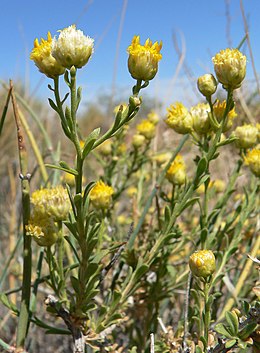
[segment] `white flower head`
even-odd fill
[[[83,31],[77,30],[75,24],[70,26],[60,31],[58,38],[54,37],[52,44],[52,56],[63,66],[69,69],[73,66],[80,68],[87,64],[87,63],[94,51],[93,47],[94,45],[94,39],[84,35]]]

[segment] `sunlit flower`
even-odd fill
[[[220,124],[223,119],[226,107],[226,100],[222,101],[217,100],[213,107],[213,108],[214,115],[216,119]],[[227,116],[226,121],[223,127],[223,132],[225,132],[229,130],[232,127],[234,118],[237,117],[237,114],[234,107],[232,110],[230,110]],[[212,128],[215,129],[215,127]]]
[[[90,199],[93,204],[94,207],[100,209],[104,209],[108,208],[112,200],[112,196],[114,192],[113,188],[112,187],[107,185],[102,181],[98,181],[95,185],[91,190],[90,195]]]
[[[151,140],[155,135],[155,125],[148,120],[144,120],[139,124],[137,126],[137,130],[139,133],[139,134],[144,136],[147,140]]]
[[[56,221],[66,220],[68,216],[71,206],[68,194],[66,189],[62,186],[58,186],[53,188],[48,188],[37,190],[33,192],[31,198],[31,202],[33,205],[33,212],[34,216],[39,218],[41,217],[46,218],[47,216],[52,217]]]
[[[186,167],[184,163],[184,161],[181,155],[177,155],[175,159],[170,166],[166,173],[166,177],[168,180],[170,182],[175,185],[181,185],[185,184],[187,176],[186,175]]]
[[[162,42],[156,42],[153,44],[151,40],[147,39],[144,45],[140,45],[140,36],[134,36],[131,45],[127,48],[129,55],[128,64],[128,68],[131,75],[134,79],[147,81],[152,80],[155,76],[158,70],[158,63],[161,59],[162,55],[160,51],[162,47]]]
[[[209,97],[215,93],[217,88],[217,82],[215,78],[212,74],[206,74],[204,75],[199,77],[197,81],[197,86],[202,95],[206,97]]]
[[[214,69],[219,82],[223,84],[224,88],[229,89],[236,89],[240,87],[243,80],[244,80],[246,73],[246,56],[241,53],[238,49],[234,49],[226,48],[228,49],[222,50],[213,57],[212,60],[214,64]]]
[[[260,177],[260,149],[253,149],[248,151],[244,158],[246,166],[247,164],[248,166],[252,172],[254,174],[259,177]]]
[[[75,24],[70,26],[60,31],[59,37],[53,39],[52,48],[52,54],[55,59],[63,66],[69,69],[73,66],[80,68],[87,64],[90,58],[93,53],[94,40],[88,36],[85,36],[81,30],[77,30]]]
[[[236,140],[236,145],[240,148],[246,149],[249,148],[254,147],[252,146],[256,145],[258,137],[258,129],[256,126],[249,124],[245,124],[245,125],[237,127],[234,132],[234,136],[238,138],[238,140]]]
[[[33,238],[39,246],[50,246],[54,244],[57,240],[58,238],[58,234],[59,230],[57,225],[51,217],[47,217],[37,216],[31,218],[28,225],[26,225],[26,235],[33,237]]]
[[[193,106],[190,110],[191,115],[193,119],[193,128],[196,133],[201,134],[205,134],[209,132],[211,128],[210,120],[209,118],[210,108],[209,104],[205,103],[200,103],[195,106]]]
[[[51,53],[52,41],[51,33],[49,32],[48,31],[47,40],[41,38],[40,44],[38,39],[36,38],[34,42],[34,47],[31,52],[30,57],[30,59],[34,61],[35,65],[38,67],[39,71],[46,75],[47,77],[54,78],[64,73],[65,69],[60,63],[58,63]]]
[[[75,186],[75,176],[72,174],[68,173],[64,173],[62,177],[62,180],[64,184],[67,184],[72,187]]]
[[[214,273],[216,268],[215,257],[212,251],[210,250],[202,250],[194,252],[190,257],[189,262],[190,269],[193,275],[200,277],[206,278]]]
[[[188,110],[182,103],[178,102],[177,101],[175,105],[176,106],[172,105],[167,109],[168,112],[167,117],[165,121],[167,125],[176,131],[177,133],[184,134],[190,133],[192,130],[192,126],[193,120],[191,115]]]

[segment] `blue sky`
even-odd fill
[[[79,72],[78,81],[83,86],[84,94],[90,97],[105,89],[110,89],[114,81],[117,92],[129,88],[129,93],[134,82],[127,71],[127,54],[126,50],[134,34],[140,34],[142,43],[149,37],[152,41],[163,40],[163,58],[160,64],[159,73],[149,89],[151,94],[156,94],[161,100],[170,99],[174,101],[180,99],[180,85],[189,85],[189,93],[192,91],[183,67],[178,74],[178,78],[172,87],[170,83],[176,71],[178,59],[173,43],[173,32],[177,35],[178,43],[181,44],[181,35],[185,40],[186,53],[185,60],[195,77],[214,70],[210,58],[221,49],[228,47],[227,22],[225,0],[182,0],[74,0],[57,1],[53,0],[37,1],[13,0],[11,1],[2,1],[0,17],[2,27],[1,36],[2,48],[1,52],[0,79],[21,79],[25,82],[29,91],[39,95],[48,95],[47,83],[51,83],[47,78],[43,80],[43,76],[29,59],[29,55],[36,37],[46,37],[48,30],[54,35],[57,31],[74,23],[84,32],[95,39],[95,52],[89,64]],[[260,24],[259,20],[260,8],[260,0],[244,0],[244,7],[250,29],[251,43],[257,70],[260,66]],[[236,47],[244,35],[244,29],[239,0],[229,0],[230,10],[229,36],[232,41],[231,46]],[[125,15],[122,28],[118,59],[116,61],[116,55],[119,29],[124,4],[125,6]],[[250,58],[248,58],[248,77],[253,78]],[[242,50],[248,55],[248,49],[245,45]]]

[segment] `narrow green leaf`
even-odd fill
[[[238,318],[236,314],[232,312],[228,311],[225,313],[225,317],[228,324],[230,328],[230,331],[232,335],[236,336],[238,332],[239,324]]]
[[[226,340],[225,347],[225,348],[229,349],[234,346],[237,342],[237,340],[236,339],[232,339],[227,341]]]

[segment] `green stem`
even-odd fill
[[[207,353],[208,342],[209,326],[210,326],[211,314],[210,312],[211,306],[208,300],[209,298],[209,283],[205,282],[207,283],[204,283],[204,322],[204,336],[206,343],[205,349],[205,353]]]
[[[21,176],[22,198],[22,208],[23,230],[23,239],[24,243],[23,250],[23,269],[22,290],[20,312],[17,331],[16,342],[17,349],[23,349],[25,345],[25,340],[29,327],[30,307],[31,285],[32,250],[31,249],[31,237],[26,235],[26,227],[28,224],[30,216],[30,189],[28,177],[24,177],[28,174],[28,157],[23,134],[18,108],[15,97],[12,81],[10,81],[11,95],[15,119],[17,130],[18,146]]]
[[[136,227],[129,240],[128,244],[128,248],[129,250],[134,247],[134,242],[141,228],[144,221],[146,215],[152,203],[153,199],[162,183],[165,177],[166,173],[174,159],[175,159],[177,155],[180,151],[190,136],[186,135],[185,135],[176,149],[171,158],[161,173],[158,180],[149,197],[145,205],[143,212],[139,221]]]
[[[58,265],[59,279],[60,280],[59,291],[60,291],[59,296],[61,299],[66,301],[67,298],[66,293],[65,287],[64,270],[63,262],[64,256],[64,239],[62,226],[62,222],[60,221],[58,222],[59,230],[58,239],[56,245],[57,243],[57,250],[58,262],[57,260]]]

